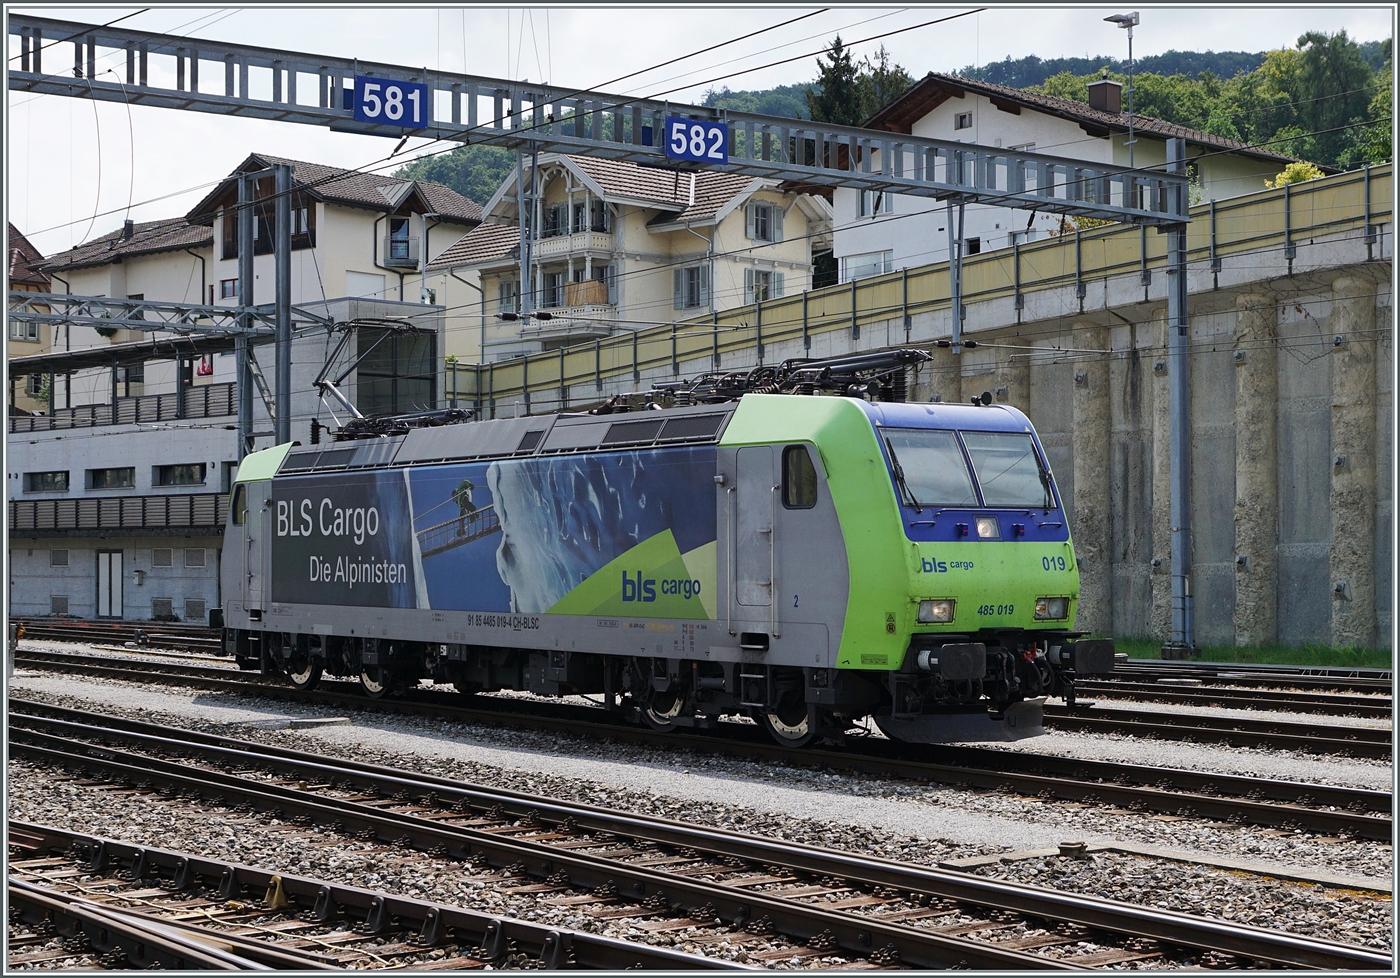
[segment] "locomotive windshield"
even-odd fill
[[[882,428],[903,503],[916,509],[927,507],[977,507],[979,502],[966,461],[953,432],[944,430],[892,428]]]
[[[1054,509],[1055,503],[1048,473],[1043,466],[1028,433],[881,428],[902,504],[917,510],[929,507],[967,508],[992,507]]]
[[[963,431],[961,435],[976,474],[985,505],[991,507],[1005,507],[1051,509],[1055,505],[1048,474],[1041,464],[1030,435],[1025,433]]]

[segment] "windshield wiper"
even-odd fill
[[[890,457],[897,485],[920,515],[922,512],[922,507],[909,488],[901,465],[889,439],[886,436],[885,441]]]

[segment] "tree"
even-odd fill
[[[862,121],[872,116],[906,91],[913,82],[912,76],[897,64],[891,65],[889,54],[882,44],[873,61],[867,58],[862,64],[863,68],[857,80],[857,88],[861,101]]]
[[[1300,103],[1298,107],[1300,120],[1304,129],[1309,131],[1316,147],[1317,159],[1329,164],[1337,162],[1350,141],[1346,127],[1364,120],[1372,97],[1372,71],[1363,58],[1357,45],[1348,38],[1345,29],[1331,35],[1315,32],[1307,32],[1298,39],[1301,56],[1298,75]]]
[[[1286,185],[1299,183],[1323,177],[1325,173],[1318,167],[1311,163],[1299,161],[1287,165],[1284,170],[1271,180],[1266,180],[1266,187],[1273,189],[1282,187]]]
[[[859,126],[864,120],[862,100],[858,84],[859,66],[853,61],[850,51],[837,35],[828,51],[829,60],[824,62],[821,57],[817,57],[818,77],[814,87],[807,88],[806,97],[810,116],[813,121],[849,126]]]

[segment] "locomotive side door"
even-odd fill
[[[246,505],[245,526],[245,548],[242,573],[242,593],[245,612],[261,612],[264,607],[267,546],[270,542],[264,539],[269,529],[270,513],[267,503],[269,499],[271,482],[267,481],[252,481],[244,484]]]
[[[737,514],[734,539],[729,542],[735,549],[735,599],[740,606],[769,608],[773,600],[773,518],[775,503],[775,475],[772,448],[765,446],[740,448],[737,453]]]

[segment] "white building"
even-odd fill
[[[930,73],[864,124],[867,128],[1119,166],[1129,167],[1129,121],[1121,103],[1121,85],[1108,79],[1090,84],[1090,104],[944,74]],[[925,198],[839,188],[833,192],[834,252],[842,281],[948,260],[947,205]],[[1195,203],[1265,190],[1265,181],[1279,173],[1293,158],[1145,116],[1133,116],[1133,166],[1161,167],[1166,161],[1166,139],[1185,138]],[[971,204],[965,208],[962,232],[966,255],[1008,247],[1073,228],[1057,214]]]
[[[539,156],[539,218],[532,233],[533,281],[525,286],[538,319],[502,320],[521,313],[520,233],[515,177],[505,181],[484,207],[485,222],[433,261],[428,270],[430,284],[455,274],[479,274],[482,287],[478,317],[484,361],[512,357],[674,321],[805,290],[811,287],[813,249],[825,246],[830,226],[830,207],[824,199],[780,190],[776,181],[720,171],[687,172],[582,156],[551,154]],[[531,185],[534,177],[528,167],[523,178]]]
[[[231,339],[69,325],[55,328],[51,350],[11,359],[12,376],[51,376],[52,406],[34,415],[8,418],[6,477],[10,539],[9,607],[14,614],[202,621],[218,603],[218,569],[228,490],[237,457],[235,370]],[[420,332],[396,334],[371,325],[355,327],[339,366],[381,340],[383,344],[339,385],[365,416],[443,407],[442,361],[451,333],[443,296],[423,295],[422,266],[480,222],[480,207],[445,187],[254,155],[236,173],[288,161],[294,166],[292,303],[334,322],[411,318]],[[84,295],[238,306],[237,239],[233,209],[238,183],[231,174],[186,216],[127,226],[44,261],[36,267],[52,278],[54,291]],[[292,438],[307,443],[316,424],[337,425],[312,386],[339,334],[303,324],[292,342]],[[272,304],[275,288],[271,201],[255,209],[255,304]],[[258,449],[272,445],[273,347],[258,343],[252,422]],[[259,180],[257,198],[271,198],[272,179]]]

